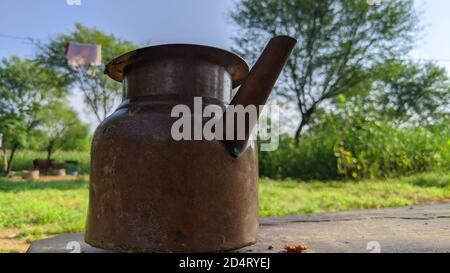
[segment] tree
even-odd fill
[[[51,160],[54,152],[59,149],[66,147],[75,148],[73,144],[82,144],[88,139],[89,129],[87,125],[81,123],[76,112],[65,104],[68,104],[64,102],[57,102],[59,103],[54,103],[41,110],[39,116],[42,121],[39,126],[36,127],[37,133],[42,143],[42,146],[47,153],[47,160]]]
[[[17,149],[31,144],[33,140],[30,133],[39,123],[39,111],[48,106],[51,102],[64,96],[68,91],[64,89],[65,81],[64,77],[56,73],[44,69],[35,62],[14,56],[9,59],[2,59],[0,66],[0,131],[3,135],[5,146],[10,148],[10,153],[8,158],[6,172],[12,171],[12,163]]]
[[[71,42],[94,44],[100,44],[102,48],[102,62],[107,63],[114,58],[136,48],[131,42],[120,39],[113,35],[109,35],[95,28],[90,28],[76,23],[74,31],[69,34],[60,34],[53,38],[46,44],[37,43],[38,53],[36,58],[38,62],[50,69],[56,70],[65,75],[70,86],[76,87],[83,93],[85,102],[91,112],[95,115],[96,119],[100,122],[108,116],[112,111],[118,99],[121,98],[121,85],[107,77],[103,72],[103,66],[97,67],[88,67],[73,69],[68,63],[64,54],[66,43]]]
[[[383,1],[376,5],[370,5],[364,0],[243,0],[231,15],[232,19],[242,30],[235,38],[236,51],[252,60],[256,59],[255,52],[259,52],[270,36],[279,35],[289,35],[297,38],[299,42],[287,64],[282,80],[276,89],[277,100],[289,104],[293,102],[300,115],[295,134],[296,140],[299,140],[303,129],[307,126],[317,109],[327,101],[341,94],[358,91],[359,86],[368,84],[372,69],[378,64],[395,57],[403,55],[411,48],[413,35],[417,28],[417,17],[414,10],[412,0],[398,1]]]
[[[373,84],[373,94],[384,115],[388,116],[398,123],[414,122],[418,124],[426,125],[440,120],[449,114],[450,104],[450,80],[446,70],[432,63],[420,63],[409,61],[391,60],[379,66],[377,70],[378,79]]]

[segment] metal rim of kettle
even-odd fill
[[[186,58],[201,59],[224,67],[231,76],[233,89],[234,88],[242,84],[249,72],[249,67],[245,60],[236,54],[223,49],[204,45],[186,44],[165,44],[161,45],[151,46],[138,49],[124,54],[114,59],[107,64],[104,72],[111,78],[119,82],[123,82],[127,70],[134,65],[139,63],[156,61],[168,58]]]

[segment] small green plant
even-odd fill
[[[340,142],[335,148],[335,155],[337,159],[337,174],[346,178],[351,178],[355,179],[359,177],[359,173],[362,168],[357,159],[353,157],[352,153],[344,148],[344,143]]]

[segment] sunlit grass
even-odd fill
[[[337,181],[326,182],[316,181],[301,182],[292,180],[280,181],[276,181],[269,179],[262,179],[260,185],[260,216],[295,214],[329,212],[362,209],[388,207],[405,206],[442,201],[450,201],[450,174],[423,174],[410,177],[384,180],[365,180],[356,182],[352,181],[345,182]]]
[[[319,181],[311,181],[305,182],[292,180],[278,181],[263,178],[260,182],[260,215],[264,217],[274,215],[280,215],[327,212],[386,207],[405,206],[435,202],[450,201],[450,174],[431,173],[402,178],[385,180],[366,180],[357,182],[353,181],[346,182],[338,181],[323,182]],[[83,232],[85,223],[88,200],[88,182],[84,180],[77,181],[39,182],[14,182],[0,177],[0,233],[10,230],[17,230],[11,239],[20,242],[28,242],[60,233]],[[14,252],[18,249],[4,247],[0,244],[0,252]]]
[[[36,182],[32,183],[22,182],[14,182],[4,179],[0,179],[0,229],[18,229],[21,231],[15,236],[27,240],[31,240],[54,234],[69,232],[78,232],[84,229],[86,211],[88,200],[88,185],[86,181],[48,182]]]

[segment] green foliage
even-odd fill
[[[50,71],[44,69],[35,63],[29,60],[23,60],[15,56],[9,59],[3,58],[0,67],[0,130],[4,135],[4,139],[6,146],[14,146],[25,147],[30,139],[27,136],[28,132],[34,128],[39,124],[39,119],[38,114],[40,110],[48,106],[51,102],[60,98],[66,91],[61,84],[61,77]]]
[[[446,70],[432,63],[418,63],[395,60],[390,60],[374,70],[377,78],[372,92],[379,104],[384,115],[388,115],[392,119],[398,122],[406,122],[425,125],[439,121],[449,117],[450,101],[450,80]]]
[[[49,67],[60,71],[72,82],[76,80],[76,76],[72,68],[68,64],[65,54],[65,47],[67,43],[72,42],[91,44],[99,44],[102,48],[102,61],[106,64],[118,56],[136,48],[131,42],[121,39],[112,34],[107,34],[98,29],[85,26],[77,22],[73,31],[67,34],[59,34],[52,38],[48,44],[38,44],[38,50],[36,58],[38,62]]]
[[[40,125],[35,129],[41,143],[41,147],[48,153],[47,159],[50,160],[52,153],[61,148],[72,150],[82,150],[86,151],[89,147],[89,127],[86,125],[81,123],[76,112],[65,104],[67,102],[60,102],[49,105],[39,113],[42,121]]]
[[[9,59],[3,58],[0,67],[0,131],[3,135],[5,146],[12,149],[8,161],[8,170],[12,168],[12,163],[16,149],[22,147],[32,146],[33,142],[36,140],[31,133],[41,121],[39,116],[39,112],[66,95],[68,91],[64,87],[65,78],[53,71],[45,69],[43,67],[32,61],[13,56]]]
[[[382,1],[376,5],[370,5],[364,0],[243,0],[236,7],[231,16],[235,23],[242,29],[235,37],[237,52],[252,60],[256,60],[256,55],[272,35],[289,35],[298,39],[298,43],[284,70],[284,77],[279,81],[277,89],[277,98],[280,102],[294,106],[298,111],[301,118],[298,122],[295,137],[299,138],[302,131],[313,119],[317,110],[339,94],[353,94],[367,89],[374,75],[372,70],[380,64],[403,55],[410,50],[414,34],[417,28],[417,18],[412,0],[400,1]]]
[[[90,155],[89,151],[65,151],[61,149],[55,152],[52,157],[55,161],[59,162],[63,162],[67,160],[78,161],[81,163],[81,172],[84,174],[89,174],[90,170]],[[48,154],[44,151],[19,150],[16,155],[13,170],[17,172],[24,170],[29,170],[33,169],[33,159],[45,159]]]
[[[275,179],[288,178],[288,177],[307,180],[312,179],[331,179],[337,177],[337,160],[333,152],[333,148],[336,140],[331,136],[317,134],[303,137],[301,142],[297,145],[294,139],[286,135],[281,135],[279,146],[277,150],[269,152],[259,152],[259,166],[260,176],[269,177]]]
[[[353,104],[348,103],[343,109],[335,110],[334,114],[327,114],[304,135],[299,145],[295,145],[294,139],[286,136],[281,137],[279,149],[272,152],[259,152],[260,175],[275,178],[325,179],[348,178],[357,179],[406,175],[439,169],[444,170],[450,169],[450,124],[448,120],[441,123],[423,127],[409,126],[399,127],[390,122],[371,116],[371,112],[367,112]],[[339,113],[348,110],[347,114]]]
[[[74,151],[85,152],[89,153],[91,146],[92,135],[88,126],[88,125],[80,123],[72,127],[67,134],[61,146],[61,150],[66,151]]]
[[[60,34],[50,40],[49,44],[39,44],[38,47],[37,61],[48,68],[64,75],[67,80],[67,85],[75,86],[83,92],[84,96],[85,102],[89,109],[96,117],[100,123],[113,109],[115,102],[122,97],[121,88],[120,84],[110,79],[103,72],[103,67],[87,67],[75,69],[69,66],[64,53],[66,44],[70,42],[74,42],[92,44],[99,44],[102,48],[102,60],[105,64],[122,54],[135,49],[135,46],[130,42],[119,38],[111,34],[107,34],[95,28],[86,27],[78,23],[70,34]]]

